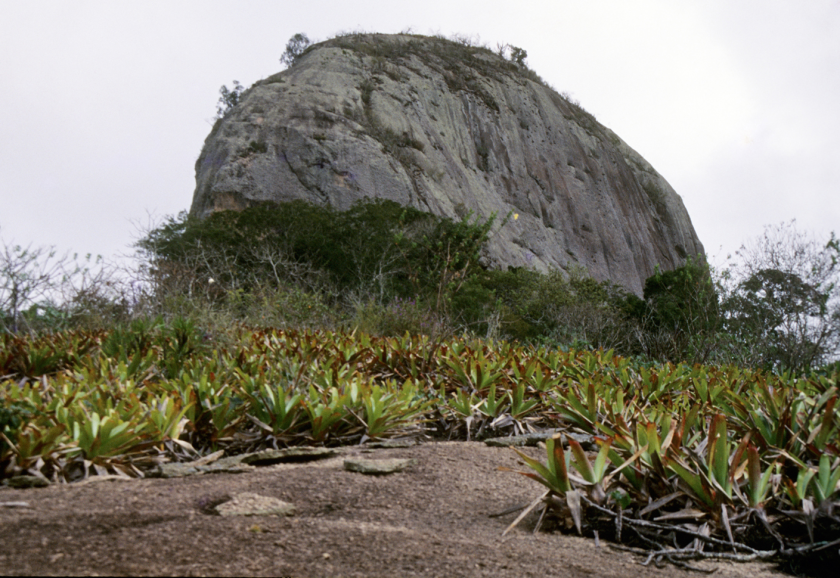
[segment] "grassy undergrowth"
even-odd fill
[[[837,374],[795,377],[737,368],[679,364],[644,364],[603,351],[572,351],[463,338],[377,337],[357,333],[236,327],[222,335],[205,333],[187,320],[170,323],[137,322],[133,327],[97,332],[62,332],[36,337],[4,336],[0,356],[0,471],[4,477],[27,474],[67,483],[92,475],[113,474],[140,478],[161,461],[186,460],[223,448],[229,453],[303,444],[341,445],[395,437],[474,439],[554,428],[562,432],[548,442],[546,464],[522,455],[530,476],[546,486],[539,502],[557,520],[570,519],[580,532],[596,530],[631,547],[658,548],[656,556],[678,562],[701,555],[739,559],[812,556],[836,557],[840,528],[837,516],[838,458]],[[592,435],[597,449],[588,453],[566,432]]]

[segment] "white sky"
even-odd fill
[[[61,251],[101,254],[107,258],[128,252],[139,222],[189,209],[194,188],[194,164],[211,127],[220,86],[236,80],[247,86],[282,69],[279,60],[289,37],[301,31],[317,42],[342,31],[399,32],[408,28],[419,34],[468,34],[491,46],[507,42],[528,50],[528,64],[558,91],[566,91],[641,154],[669,181],[685,202],[697,232],[711,258],[733,251],[743,242],[762,233],[763,226],[796,218],[799,229],[821,234],[840,230],[840,0],[479,0],[243,0],[81,1],[0,0],[0,238],[22,244],[53,245]]]

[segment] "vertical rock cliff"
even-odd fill
[[[596,279],[617,282],[638,294],[657,265],[666,270],[678,267],[686,257],[705,253],[680,197],[652,166],[594,117],[547,86],[531,71],[485,49],[441,39],[409,35],[349,35],[311,46],[291,68],[261,81],[243,93],[240,103],[216,123],[196,164],[196,187],[191,212],[202,217],[218,210],[241,209],[254,202],[303,199],[344,209],[362,197],[384,198],[456,219],[471,212],[480,217],[499,216],[485,257],[489,265],[568,269],[580,264]],[[500,226],[508,213],[518,215]]]

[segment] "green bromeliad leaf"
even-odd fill
[[[528,466],[535,470],[536,474],[521,473],[537,481],[556,494],[562,495],[572,490],[568,475],[568,458],[563,450],[559,437],[555,437],[546,441],[547,455],[548,459],[545,465],[527,456],[520,451],[514,448],[514,450]]]
[[[662,458],[662,462],[665,467],[670,469],[678,475],[687,485],[692,491],[695,496],[700,499],[705,506],[713,509],[716,505],[716,493],[709,485],[703,477],[701,473],[693,472],[689,467],[679,460],[675,458],[666,456]]]

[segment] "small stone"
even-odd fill
[[[291,516],[296,513],[296,507],[292,504],[272,497],[251,493],[240,493],[233,496],[231,500],[223,503],[216,506],[216,511],[222,516],[263,516],[268,515]]]
[[[485,444],[489,446],[496,447],[537,446],[540,442],[550,439],[558,433],[555,429],[543,432],[537,432],[514,436],[509,436],[492,438],[485,440]],[[592,435],[563,432],[564,445],[568,445],[565,438],[571,438],[581,444],[584,449],[591,449],[595,447],[594,438]]]
[[[254,470],[254,466],[249,465],[241,462],[241,455],[228,458],[223,458],[210,464],[197,466],[192,463],[170,463],[162,464],[150,473],[148,477],[173,478],[210,473],[242,473]]]
[[[385,440],[387,441],[373,442],[366,444],[366,447],[371,448],[381,449],[398,448],[408,448],[418,444],[414,441],[408,440]]]
[[[193,462],[161,464],[149,473],[150,477],[172,478],[211,473],[240,473],[252,471],[257,466],[265,466],[283,462],[302,462],[326,458],[336,455],[337,450],[320,447],[295,447],[279,450],[268,450],[235,456],[221,457],[222,451],[211,454]]]
[[[402,471],[418,463],[416,459],[401,459],[397,458],[373,460],[360,458],[349,458],[344,460],[344,466],[345,470],[369,475],[385,475]]]
[[[125,475],[113,475],[107,474],[105,475],[100,475],[90,476],[87,478],[74,483],[74,486],[79,486],[99,483],[103,482],[120,481],[134,481],[138,478],[132,478]]]
[[[244,455],[239,457],[242,463],[258,466],[263,466],[286,462],[302,462],[328,458],[337,454],[336,450],[320,447],[293,447],[280,450],[267,450]]]
[[[9,487],[21,489],[26,488],[35,488],[46,487],[50,485],[49,481],[41,477],[30,475],[23,475],[10,478],[4,481],[4,484]]]
[[[217,461],[223,457],[225,452],[224,450],[217,450],[219,451],[210,454],[189,463],[196,467],[210,464]]]

